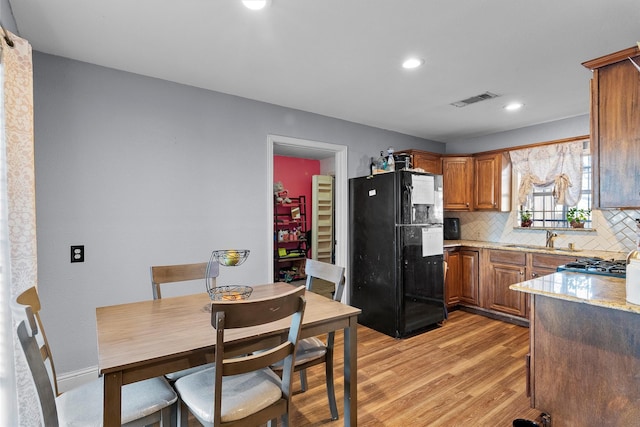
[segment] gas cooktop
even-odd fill
[[[595,274],[615,277],[626,278],[626,260],[605,260],[601,258],[593,257],[595,258],[586,258],[578,259],[577,261],[568,263],[557,268],[557,271],[566,271],[579,272],[587,274]]]

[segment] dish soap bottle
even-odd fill
[[[387,168],[388,171],[395,171],[394,148],[390,146],[387,150],[388,153]]]

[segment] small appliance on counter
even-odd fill
[[[460,226],[460,222],[459,218],[444,218],[444,240],[461,240]]]

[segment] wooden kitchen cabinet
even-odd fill
[[[488,309],[520,317],[527,318],[529,313],[529,298],[527,294],[508,289],[510,285],[556,272],[558,266],[574,261],[579,257],[578,256],[529,252],[523,252],[496,250],[488,250],[488,263],[485,271],[486,276],[483,283],[482,296],[483,306]]]
[[[474,156],[474,210],[499,211],[510,211],[511,207],[510,198],[511,178],[511,163],[508,153],[504,152],[492,153],[482,154]]]
[[[593,77],[591,83],[591,147],[593,178],[593,208],[640,208],[640,175],[638,166],[640,162],[640,74],[628,58],[632,58],[640,66],[640,52],[637,46],[583,63],[583,65],[593,71]]]
[[[445,285],[445,295],[447,306],[452,307],[461,303],[470,305],[477,306],[479,301],[479,254],[478,250],[460,249],[446,251],[445,257],[445,261],[447,261],[448,269]]]
[[[413,149],[405,150],[398,153],[405,153],[411,155],[412,159],[412,164],[413,168],[421,168],[426,172],[441,175],[442,173],[442,167],[441,156],[442,155],[425,151]]]
[[[527,309],[527,294],[509,289],[510,285],[526,280],[526,263],[527,253],[523,252],[496,250],[489,250],[489,262],[487,266],[487,276],[484,285],[485,285],[483,306],[488,309],[524,318],[528,316]]]
[[[460,302],[473,305],[479,305],[479,252],[471,250],[460,250],[460,261],[461,265],[460,272],[461,291],[460,296]]]
[[[536,278],[556,272],[558,266],[566,264],[577,260],[578,256],[568,256],[551,254],[533,253],[529,253],[526,271],[526,280],[530,280]]]
[[[473,209],[473,172],[474,164],[473,157],[469,156],[461,157],[442,157],[442,163],[443,185],[443,200],[444,210],[455,211],[469,211]]]
[[[447,268],[445,280],[445,302],[448,308],[454,307],[459,304],[461,291],[460,272],[461,263],[460,260],[460,251],[456,249],[452,249],[450,250],[445,250],[444,257],[445,261],[447,264]]]

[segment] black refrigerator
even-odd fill
[[[349,179],[349,250],[350,304],[363,310],[358,320],[361,324],[393,337],[400,338],[427,330],[440,324],[447,316],[444,298],[443,254],[443,221],[442,176],[405,170]]]

